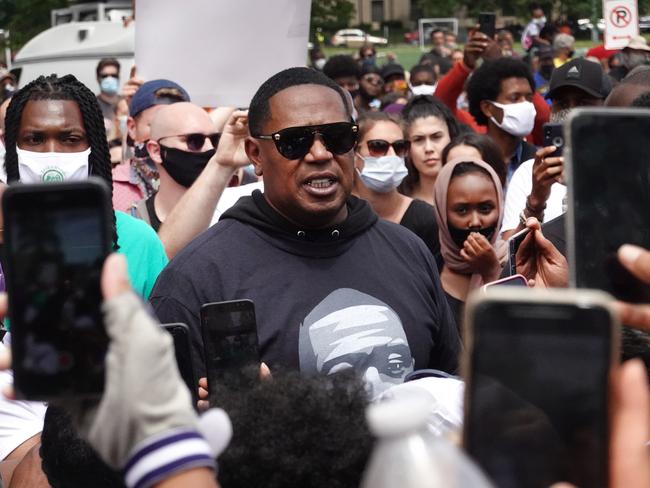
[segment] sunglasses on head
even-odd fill
[[[320,136],[327,150],[336,155],[344,154],[352,150],[357,141],[358,131],[358,126],[350,122],[337,122],[323,125],[292,127],[284,129],[269,135],[258,135],[253,137],[264,140],[272,140],[281,155],[290,160],[300,159],[310,152],[316,135]]]
[[[221,133],[206,134],[196,133],[191,134],[185,134],[170,136],[166,136],[157,140],[157,142],[170,137],[179,137],[184,140],[187,144],[188,149],[191,151],[201,151],[205,143],[206,137],[211,141],[213,148],[217,148],[220,139]]]
[[[379,139],[367,141],[367,145],[370,156],[375,157],[385,156],[391,146],[397,156],[404,157],[410,148],[410,141],[402,139],[389,143],[388,141]]]

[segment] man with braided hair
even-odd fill
[[[91,174],[104,180],[108,188],[112,188],[111,164],[102,113],[95,96],[88,88],[71,75],[60,77],[52,75],[47,77],[41,76],[15,93],[7,110],[5,133],[7,180],[9,184],[19,181],[26,183],[53,182],[84,180]],[[113,247],[127,257],[130,277],[136,291],[147,298],[159,273],[167,262],[164,250],[154,231],[143,222],[116,210],[113,225]]]

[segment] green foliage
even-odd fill
[[[69,2],[66,0],[0,0],[0,28],[10,30],[10,42],[11,46],[14,50],[19,48],[34,36],[50,27],[51,23],[50,10],[67,6]]]
[[[311,11],[311,25],[312,33],[316,32],[316,28],[320,28],[325,32],[333,32],[339,29],[347,27],[355,12],[355,4],[348,0],[312,0]]]

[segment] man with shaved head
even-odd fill
[[[157,231],[164,220],[187,190],[197,178],[215,152],[219,136],[209,115],[200,107],[189,102],[179,102],[160,107],[151,123],[149,140],[146,146],[150,158],[156,165],[160,180],[158,192],[150,197],[135,204],[132,211],[133,215],[146,221]]]

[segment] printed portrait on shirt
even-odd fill
[[[310,312],[300,326],[299,343],[300,370],[304,372],[330,375],[348,369],[353,368],[361,375],[370,389],[373,399],[392,385],[402,383],[405,376],[413,370],[414,362],[402,323],[395,311],[381,301],[371,296],[352,289],[338,289],[329,295]]]

